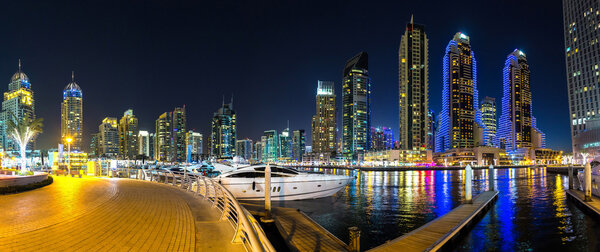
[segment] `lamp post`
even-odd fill
[[[70,145],[73,139],[70,137],[68,137],[64,140],[66,140],[68,147],[67,157],[68,169],[68,173],[70,177],[71,174],[70,157]]]

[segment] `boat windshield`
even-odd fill
[[[297,174],[299,173],[291,169],[278,167],[271,167],[271,172],[285,173],[288,174]],[[265,167],[258,167],[254,170],[263,172],[265,171]]]
[[[225,177],[236,178],[263,178],[265,177],[265,173],[263,172],[255,172],[249,171],[251,172],[240,172],[226,175]],[[289,177],[289,175],[273,173],[272,172],[271,177]]]

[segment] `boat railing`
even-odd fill
[[[221,220],[227,221],[231,226],[235,232],[232,243],[242,243],[247,251],[264,251],[268,252],[275,251],[259,223],[236,199],[230,191],[214,179],[197,174],[191,174],[184,170],[183,172],[173,171],[166,169],[153,169],[117,168],[112,170],[111,177],[118,177],[143,180],[167,184],[175,186],[207,201],[221,213]]]

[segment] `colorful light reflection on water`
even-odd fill
[[[446,213],[461,203],[464,194],[463,171],[449,170],[439,171],[383,171],[356,172],[340,169],[309,169],[332,174],[354,174],[358,178],[333,197],[312,200],[279,202],[273,202],[278,206],[299,208],[332,233],[344,241],[348,241],[348,227],[357,226],[362,231],[361,240],[361,248],[366,249],[371,248],[409,232]],[[546,173],[544,168],[529,168],[525,169],[495,169],[495,188],[500,191],[498,200],[493,208],[473,228],[457,246],[457,250],[472,250],[477,251],[493,249],[502,251],[535,250],[553,250],[563,248],[569,250],[600,250],[600,225],[566,199],[564,189],[569,181],[563,176]],[[474,196],[488,189],[487,178],[487,170],[474,170],[473,183]]]

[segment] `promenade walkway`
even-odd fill
[[[207,203],[177,188],[168,185],[127,179],[77,178],[54,176],[54,183],[42,188],[17,194],[0,196],[0,251],[40,251],[105,251],[109,250],[132,251],[245,251],[242,245],[230,243],[235,233],[227,221],[219,221],[220,213]]]

